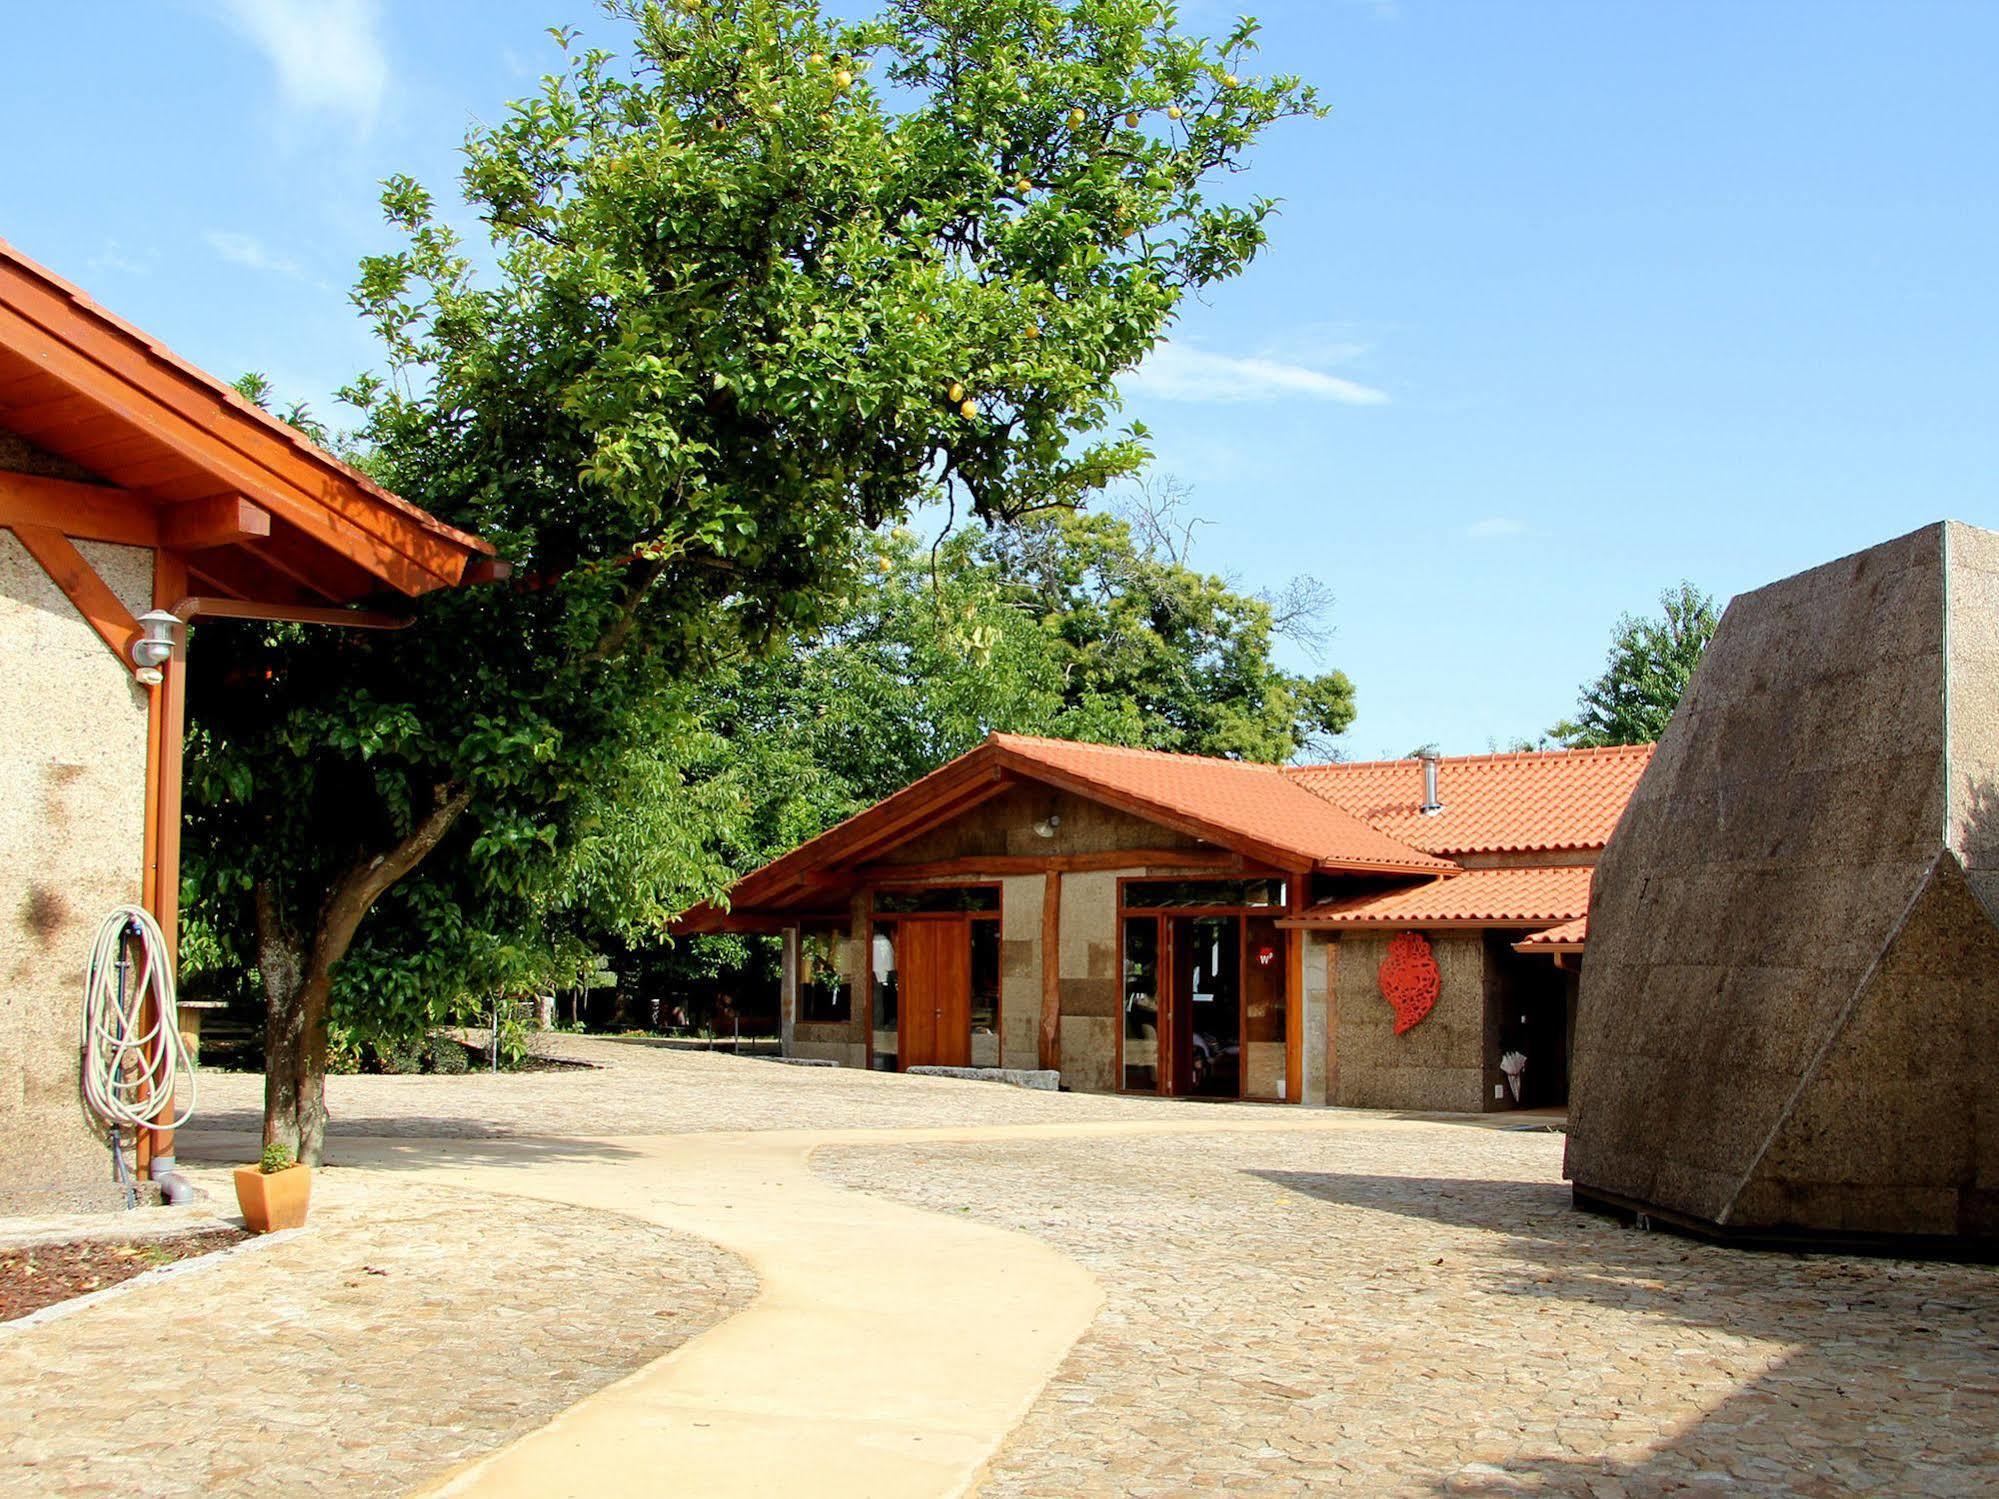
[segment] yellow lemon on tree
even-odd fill
[[[1028,324],[1024,331],[1027,338],[1031,340],[1037,340],[1041,337],[1042,331],[1038,324]]]
[[[1072,108],[1069,115],[1069,124],[1072,129],[1079,129],[1086,123],[1087,117],[1085,111],[1080,108]]]
[[[1226,87],[1235,88],[1239,86],[1241,81],[1237,75],[1232,73],[1225,75],[1224,81]]]
[[[974,401],[966,398],[959,407],[962,416],[968,420],[975,419],[978,415],[978,409]]]
[[[1169,118],[1177,120],[1182,118],[1184,112],[1180,106],[1175,105],[1169,107],[1167,111]]]
[[[843,90],[852,85],[854,75],[846,69],[840,69],[834,73],[834,81]]]
[[[826,60],[823,54],[816,52],[810,53],[807,60],[809,65],[815,67],[822,66]]]
[[[1134,110],[1126,114],[1124,118],[1125,124],[1129,127],[1136,128],[1140,123],[1140,114]]]
[[[948,399],[955,403],[963,402],[966,398],[966,389],[961,383],[953,382],[948,391]]]

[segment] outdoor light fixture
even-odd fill
[[[175,632],[182,622],[176,615],[168,611],[155,609],[140,616],[137,621],[143,632],[131,645],[131,655],[138,668],[138,679],[149,685],[158,685],[162,680],[161,667],[171,658],[175,643]]]
[[[1048,817],[1035,823],[1032,828],[1038,836],[1044,839],[1052,839],[1060,826],[1062,820],[1058,814],[1051,813]]]

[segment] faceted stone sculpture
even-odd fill
[[[1999,1246],[1999,672],[1999,534],[1945,522],[1735,599],[1596,871],[1575,1039],[1567,1165],[1579,1203],[1646,1212],[1697,1230],[1756,1239],[1926,1237]]]

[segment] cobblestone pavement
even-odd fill
[[[1999,1273],[1989,1268],[1729,1252],[1575,1213],[1560,1179],[1561,1137],[1382,1121],[1337,1131],[823,1149],[816,1168],[845,1185],[1027,1231],[1070,1253],[1101,1279],[1108,1303],[989,1470],[989,1496],[1291,1495],[1308,1493],[1657,1495],[1686,1489],[1774,1494],[1989,1494],[1999,1490]]]
[[[803,1068],[722,1053],[672,1051],[612,1040],[559,1034],[539,1039],[537,1052],[589,1066],[494,1076],[479,1071],[460,1076],[336,1076],[326,1083],[332,1135],[467,1136],[604,1136],[773,1129],[892,1128],[1130,1119],[1186,1120],[1190,1109],[1218,1108],[1241,1113],[1240,1106],[1044,1092],[982,1082],[873,1073],[856,1069]],[[254,1131],[261,1116],[261,1076],[220,1072],[203,1075],[198,1129]]]
[[[312,1226],[289,1241],[265,1243],[175,1279],[138,1287],[51,1323],[0,1336],[0,1494],[160,1496],[295,1493],[393,1495],[542,1424],[565,1407],[668,1351],[748,1302],[755,1283],[740,1261],[704,1242],[616,1216],[547,1203],[476,1196],[367,1173],[330,1170],[315,1177]],[[199,1186],[233,1203],[225,1171],[196,1169]]]

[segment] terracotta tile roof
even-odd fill
[[[1606,843],[1650,759],[1652,745],[1441,758],[1439,776],[1440,813],[1423,814],[1423,766],[1415,759],[1293,767],[1286,772],[1292,779],[1405,844],[1435,854],[1599,848]]]
[[[1525,953],[1581,952],[1586,944],[1588,920],[1586,915],[1532,935],[1514,944],[1515,950]]]
[[[1276,861],[1330,870],[1455,872],[1455,866],[1410,846],[1328,799],[1314,795],[1279,767],[1240,761],[995,733],[987,741],[1009,768],[1061,784],[1085,794],[1096,793],[1130,810],[1182,827],[1223,846],[1290,856]]]
[[[1473,869],[1454,877],[1388,891],[1329,900],[1310,907],[1298,918],[1304,924],[1335,927],[1360,926],[1415,927],[1458,924],[1541,927],[1570,921],[1586,915],[1592,870],[1588,865],[1556,867]]]

